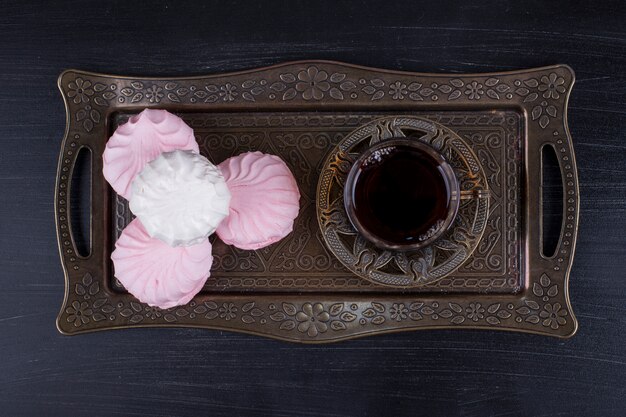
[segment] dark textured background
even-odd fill
[[[238,416],[251,415],[302,416],[579,416],[626,416],[626,305],[626,141],[626,8],[625,4],[522,1],[437,2],[396,2],[184,2],[74,1],[51,5],[0,1],[0,218],[0,416],[172,416],[187,415]],[[73,337],[60,336],[53,323],[62,300],[64,284],[54,234],[53,199],[54,176],[65,117],[55,78],[66,68],[135,75],[189,75],[241,69],[306,58],[324,58],[386,68],[431,72],[474,72],[518,69],[557,63],[570,64],[578,75],[570,103],[569,120],[580,170],[581,192],[581,229],[570,285],[573,306],[580,322],[579,334],[567,341],[529,335],[483,331],[429,331],[380,336],[325,346],[299,346],[246,335],[188,329],[112,331]]]

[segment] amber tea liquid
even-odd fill
[[[363,227],[379,238],[396,245],[410,245],[428,236],[429,230],[444,222],[448,215],[451,201],[451,190],[438,161],[430,155],[411,146],[395,145],[379,149],[358,166],[354,182],[353,193],[354,214]]]

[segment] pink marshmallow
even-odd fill
[[[150,237],[139,220],[135,219],[125,228],[116,243],[116,248],[111,255],[114,265],[115,276],[133,296],[142,302],[164,309],[186,304],[201,290],[210,274],[210,269],[213,261],[211,244],[208,239],[197,245],[182,247],[172,247],[158,239]]]
[[[173,151],[178,149],[189,150],[198,153],[199,149],[192,129],[180,118],[164,110],[145,109],[140,113],[130,118],[128,122],[118,127],[107,143],[103,156],[103,175],[115,191],[126,199],[130,199],[131,193],[131,184],[134,179],[147,163],[158,157],[161,153]]]
[[[288,167],[279,157],[258,152],[249,152],[228,159],[218,166],[225,179],[231,195],[229,216],[221,222],[216,231],[221,240],[242,249],[255,250],[276,242],[288,235],[293,229],[294,221],[299,212],[299,201],[300,195],[296,181]]]

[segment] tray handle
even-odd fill
[[[79,264],[84,263],[92,258],[93,254],[94,228],[93,216],[94,202],[94,195],[91,191],[88,203],[89,208],[88,212],[89,220],[87,253],[82,253],[77,246],[76,239],[72,226],[72,195],[74,191],[71,186],[76,172],[78,157],[86,151],[89,155],[89,189],[93,191],[93,185],[96,169],[94,158],[95,153],[89,144],[80,142],[80,137],[75,138],[66,138],[59,161],[56,180],[57,190],[55,201],[55,212],[57,224],[57,235],[62,259],[67,268],[79,270]]]
[[[566,281],[572,263],[577,235],[579,219],[579,190],[578,175],[573,143],[569,129],[567,117],[568,105],[575,78],[574,71],[570,67],[562,65],[558,70],[567,81],[568,87],[562,98],[563,102],[555,118],[558,123],[551,129],[549,123],[543,131],[541,136],[544,140],[540,141],[539,157],[541,161],[541,176],[539,180],[542,189],[543,183],[543,153],[548,147],[554,151],[560,172],[563,197],[562,204],[562,217],[560,234],[554,253],[549,256],[543,255],[543,237],[540,243],[542,258],[549,263],[553,272],[563,273]],[[543,208],[539,218],[543,218]],[[550,118],[553,114],[547,114]]]
[[[542,147],[542,153],[549,148],[553,149],[558,162],[561,181],[563,197],[562,210],[562,218],[559,239],[553,254],[549,255],[541,254],[547,260],[561,259],[566,255],[571,257],[578,227],[579,203],[579,199],[578,176],[572,143],[568,132],[566,138],[561,138],[545,143]],[[544,168],[542,159],[542,177]],[[543,248],[543,239],[542,237],[541,248]],[[542,216],[543,218],[543,204],[542,206]],[[543,187],[543,178],[541,178],[542,184]]]
[[[565,206],[562,203],[558,213],[554,205],[558,204],[555,200],[564,198],[565,194],[562,169],[556,150],[553,144],[549,142],[544,144],[540,147],[539,158],[539,168],[540,172],[539,185],[539,208],[538,215],[540,229],[539,250],[540,255],[545,259],[553,259],[560,249],[559,247],[563,239],[565,226],[563,222],[565,217],[564,210]],[[546,199],[547,190],[553,187],[558,187],[558,198],[556,193],[550,193],[555,197]],[[556,219],[549,221],[549,214],[558,214],[558,225]],[[558,235],[554,234],[558,226]],[[551,226],[547,229],[547,225]]]

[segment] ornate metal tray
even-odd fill
[[[563,65],[503,73],[459,75],[422,74],[374,69],[327,61],[304,61],[235,73],[183,78],[124,77],[69,70],[59,76],[59,85],[67,111],[67,126],[60,153],[55,193],[55,213],[61,261],[65,272],[66,292],[56,326],[65,335],[105,329],[148,326],[189,326],[245,332],[296,342],[321,343],[380,333],[431,328],[471,328],[512,330],[570,338],[576,331],[577,323],[568,299],[568,278],[573,258],[578,222],[578,187],[576,165],[566,117],[567,103],[574,80],[572,69]],[[132,217],[125,200],[115,195],[101,175],[103,147],[115,127],[146,107],[163,108],[180,115],[194,130],[202,153],[215,163],[247,150],[259,150],[281,156],[294,172],[301,190],[301,210],[292,234],[280,242],[258,251],[242,251],[213,240],[214,265],[204,290],[188,305],[163,311],[137,302],[114,278],[110,255],[114,242]],[[318,193],[329,180],[328,165],[347,134],[385,116],[402,120],[402,116],[418,117],[444,126],[466,143],[488,191],[487,205],[466,209],[466,220],[480,224],[471,253],[459,266],[411,285],[391,286],[362,278],[337,259],[318,221],[324,207]],[[552,256],[542,255],[542,151],[548,146],[557,152],[563,187],[563,221],[557,249]],[[80,255],[72,231],[72,177],[79,152],[91,152],[90,217],[90,253]],[[392,277],[401,275],[403,260],[393,254],[377,255],[364,264]],[[358,253],[357,237],[348,238],[343,245]],[[430,267],[446,261],[442,255],[432,254]]]

